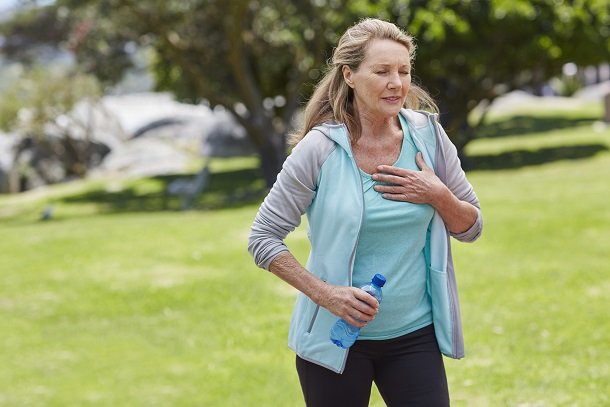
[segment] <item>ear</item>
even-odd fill
[[[352,79],[352,72],[348,65],[343,65],[342,68],[342,72],[344,79],[346,83],[349,87],[353,88],[354,86]]]

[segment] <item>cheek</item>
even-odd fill
[[[379,90],[384,88],[385,84],[384,85],[383,81],[378,80],[374,80],[372,79],[367,82],[365,88],[366,86],[366,91],[370,93],[374,93],[379,92]]]

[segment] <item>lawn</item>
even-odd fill
[[[211,188],[192,211],[178,212],[179,203],[164,196],[163,188],[173,177],[138,180],[104,180],[77,182],[11,197],[0,197],[0,405],[13,406],[303,406],[294,366],[294,356],[286,347],[287,328],[295,292],[269,273],[256,269],[245,250],[249,227],[262,196],[254,159],[214,163]],[[463,312],[467,358],[457,361],[445,359],[454,406],[610,406],[610,322],[608,318],[610,283],[608,244],[610,240],[610,128],[593,122],[602,112],[597,108],[572,112],[512,112],[492,117],[479,139],[468,145],[469,177],[482,201],[485,223],[484,236],[474,244],[453,244]],[[306,259],[307,239],[303,226],[289,237],[289,244],[299,258]],[[53,219],[40,222],[40,213],[48,206],[53,208]],[[384,406],[376,391],[371,406]]]

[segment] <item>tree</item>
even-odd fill
[[[262,171],[268,186],[272,185],[285,157],[286,151],[286,135],[293,117],[302,99],[303,85],[322,63],[328,45],[326,20],[336,14],[304,2],[269,1],[259,2],[241,0],[228,2],[220,0],[192,1],[187,9],[182,1],[162,1],[154,8],[143,6],[139,1],[119,0],[113,5],[128,18],[135,16],[142,25],[138,31],[146,34],[156,53],[154,65],[158,88],[171,90],[181,99],[196,102],[204,98],[212,105],[221,105],[228,109],[245,128],[259,152]]]
[[[443,123],[460,151],[475,137],[475,132],[468,120],[470,112],[483,101],[489,104],[497,97],[511,90],[529,88],[536,92],[549,79],[560,74],[563,64],[570,62],[582,65],[597,64],[610,61],[610,4],[604,0],[584,0],[577,2],[560,2],[552,0],[459,0],[447,1],[433,0],[425,2],[404,0],[395,2],[391,8],[391,19],[406,27],[418,40],[419,47],[414,70],[415,75],[438,100]]]
[[[336,40],[336,26],[352,21],[343,12],[347,1],[332,1],[324,7],[307,1],[288,2],[281,0],[259,2],[246,0],[152,0],[146,1],[118,0],[85,1],[57,0],[54,6],[45,8],[56,14],[56,25],[69,32],[60,42],[53,38],[52,43],[65,45],[73,51],[79,64],[108,83],[119,78],[127,67],[124,51],[129,43],[136,43],[154,50],[154,56],[151,62],[158,90],[171,90],[180,100],[197,103],[202,101],[227,108],[245,128],[260,154],[262,171],[268,185],[272,185],[286,155],[286,134],[295,113],[308,93],[308,85],[319,76],[331,43]]]
[[[377,16],[396,22],[416,37],[419,45],[414,71],[416,79],[435,96],[441,109],[441,119],[460,151],[475,135],[468,118],[469,113],[483,101],[489,102],[506,91],[529,86],[535,88],[559,72],[563,63],[591,64],[609,60],[610,16],[607,0],[581,0],[569,3],[552,0],[353,0],[230,0],[56,0],[55,5],[43,9],[52,12],[59,27],[69,34],[60,43],[72,50],[80,64],[107,83],[115,81],[129,65],[130,43],[153,49],[152,67],[158,89],[171,90],[180,99],[196,103],[204,100],[213,105],[223,105],[245,128],[260,153],[262,170],[268,185],[272,184],[286,154],[285,137],[295,113],[309,95],[341,33],[361,16]]]
[[[78,73],[67,73],[36,67],[29,70],[16,82],[3,92],[3,96],[0,100],[0,128],[17,132],[21,137],[14,152],[13,167],[9,176],[9,192],[18,192],[38,185],[58,182],[70,177],[83,177],[90,167],[101,160],[109,151],[108,147],[92,141],[93,115],[91,108],[102,92],[95,76]],[[76,112],[75,107],[80,104],[88,112],[83,115]]]

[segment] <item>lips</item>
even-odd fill
[[[389,96],[391,97],[386,97],[382,98],[382,99],[387,101],[393,103],[401,101],[401,98],[398,96]]]

